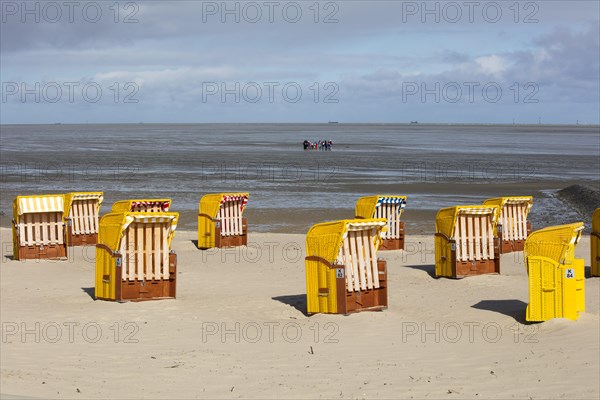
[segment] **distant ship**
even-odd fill
[[[411,124],[418,124],[418,121],[411,121]]]
[[[338,121],[328,121],[329,124],[338,124]]]

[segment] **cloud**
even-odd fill
[[[500,76],[506,69],[506,60],[503,58],[495,54],[491,54],[493,55],[477,57],[474,61],[480,68],[482,73],[489,74],[496,76]]]
[[[532,83],[538,86],[540,100],[551,101],[558,93],[564,101],[589,101],[598,102],[600,68],[599,63],[600,56],[599,29],[597,22],[580,31],[561,27],[533,39],[534,47],[528,50],[512,52],[475,55],[468,59],[467,55],[452,54],[442,60],[452,66],[439,73],[407,73],[401,70],[378,70],[359,75],[347,75],[342,82],[342,87],[348,87],[357,97],[366,96],[373,98],[384,96],[400,98],[407,83],[423,83],[428,87],[438,84],[476,82],[482,86],[491,82],[497,83],[508,91],[514,83],[525,84]]]
[[[458,83],[464,95],[456,102],[435,102],[430,95],[412,111],[449,119],[474,113],[482,118],[526,109],[522,102],[523,96],[532,95],[551,112],[550,104],[576,103],[598,121],[599,31],[597,2],[519,2],[517,14],[513,2],[497,2],[503,11],[499,21],[490,23],[478,7],[471,22],[463,2],[437,2],[437,11],[428,14],[423,8],[424,2],[355,1],[350,2],[310,2],[299,2],[303,16],[295,23],[282,11],[287,2],[278,3],[271,22],[263,2],[228,2],[226,7],[237,7],[237,15],[223,11],[223,2],[133,2],[133,8],[125,9],[122,2],[117,16],[112,2],[102,2],[102,19],[91,23],[76,9],[73,22],[35,23],[30,15],[24,24],[19,14],[4,14],[0,30],[2,82],[98,82],[107,87],[114,83],[134,82],[139,88],[140,104],[131,118],[144,121],[144,108],[183,118],[196,115],[194,106],[202,102],[204,82],[215,82],[227,85],[276,82],[281,86],[292,81],[303,86],[305,97],[295,106],[280,100],[270,103],[204,103],[202,116],[217,118],[292,118],[296,121],[325,115],[334,109],[348,118],[390,120],[400,119],[396,106],[408,107],[403,98],[407,83],[425,84],[424,89],[446,86],[450,96]],[[326,82],[338,84],[340,104],[326,105],[310,101],[311,85],[317,84],[322,92]],[[481,97],[481,88],[489,82],[499,84],[504,93],[501,103],[490,103]],[[25,104],[20,112],[13,98],[12,116],[28,121],[37,115]],[[461,6],[461,18],[453,23],[445,11],[450,3]],[[478,82],[478,98],[471,103],[465,82]],[[252,3],[262,7],[260,20],[249,22]],[[73,115],[68,108],[55,108],[55,114]],[[122,112],[121,104],[113,104],[114,116]],[[515,82],[519,90],[519,104],[514,102]],[[146,111],[147,118],[156,118],[158,113]],[[483,113],[476,105],[486,106],[489,112]],[[127,16],[136,20],[124,23]]]

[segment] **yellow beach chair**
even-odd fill
[[[67,240],[64,219],[64,196],[60,194],[47,195],[16,196],[13,203],[13,256],[15,260],[34,259],[51,259],[67,257]]]
[[[575,259],[575,247],[579,241],[584,227],[583,223],[579,222],[571,224],[549,227],[533,232],[525,242],[525,249],[526,263],[529,280],[529,303],[526,314],[526,321],[544,321],[554,318],[566,318],[574,320],[579,319],[579,313],[585,311],[585,272],[583,259]]]
[[[95,297],[98,299],[121,301],[132,301],[171,298],[176,298],[176,254],[170,250],[171,243],[178,220],[178,213],[166,212],[126,212],[122,213],[110,213],[101,217],[96,255]]]
[[[218,193],[204,195],[199,202],[198,227],[198,248],[205,249],[217,247],[218,248],[241,246],[247,245],[247,219],[243,216],[249,197],[249,193]]]
[[[359,198],[355,207],[355,218],[385,218],[388,222],[387,230],[381,231],[382,241],[379,250],[404,250],[404,222],[400,220],[406,204],[406,196],[388,195],[376,195],[374,196],[368,196]]]
[[[366,310],[382,310],[388,307],[386,261],[377,259],[377,252],[381,239],[381,232],[388,224],[387,219],[361,219],[345,220],[316,224],[308,231],[306,239],[306,257],[307,313],[333,313],[344,314]]]
[[[474,275],[494,273],[500,273],[500,258],[495,238],[494,229],[498,214],[498,205],[467,205],[465,206],[456,206],[442,209],[437,213],[436,220],[435,247],[435,270],[436,276],[459,278]]]
[[[69,193],[65,194],[65,209],[64,213],[68,232],[68,245],[73,246],[92,245],[97,243],[97,236],[98,232],[100,208],[103,200],[103,192],[77,192],[75,193]]]
[[[600,208],[597,208],[593,214],[592,219],[592,231],[590,235],[591,259],[590,267],[592,276],[600,276]]]
[[[495,205],[499,206],[499,212],[498,221],[495,227],[495,232],[500,242],[499,249],[502,254],[512,252],[523,251],[525,241],[532,229],[531,224],[527,219],[529,213],[532,206],[533,200],[532,196],[524,196],[514,197],[503,197],[484,200],[484,205]]]

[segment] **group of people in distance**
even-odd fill
[[[316,150],[331,151],[333,143],[333,141],[331,140],[318,140],[314,142],[311,142],[307,140],[303,141],[303,146],[304,150]]]

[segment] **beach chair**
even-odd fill
[[[582,222],[549,227],[533,232],[525,242],[525,257],[529,283],[529,303],[527,307],[526,316],[526,321],[544,321],[554,318],[564,318],[575,320],[579,319],[579,313],[585,311],[585,273],[584,260],[575,258],[575,248],[581,237],[584,226]]]
[[[590,235],[591,259],[590,266],[591,276],[600,276],[600,208],[597,208],[593,214],[592,219],[592,231]]]
[[[164,212],[133,212],[111,213],[101,217],[96,255],[95,297],[98,299],[120,301],[134,301],[171,298],[176,298],[176,254],[170,250],[171,243],[178,220],[178,213]]]
[[[359,198],[355,207],[355,218],[385,218],[388,222],[387,230],[381,231],[382,241],[378,250],[404,250],[404,222],[400,220],[406,204],[406,196],[384,195],[376,195],[374,196],[368,196]]]
[[[527,219],[533,200],[532,196],[526,196],[516,197],[504,197],[488,199],[484,201],[483,205],[495,205],[499,206],[499,214],[495,230],[496,235],[500,243],[499,248],[501,254],[519,251],[523,251],[526,238],[531,232],[532,228],[531,224]]]
[[[500,273],[500,257],[496,243],[494,231],[498,213],[498,206],[480,205],[469,205],[465,206],[456,206],[442,209],[437,213],[436,220],[435,247],[435,272],[438,277],[462,278],[467,276],[494,273]]]
[[[169,212],[172,203],[171,199],[163,198],[165,199],[145,199],[123,200],[115,202],[111,208],[111,212]]]
[[[249,197],[249,193],[218,193],[216,194],[208,194],[202,197],[199,203],[198,226],[198,248],[204,249],[242,246],[247,245],[247,220],[243,215]]]
[[[13,201],[13,256],[15,260],[36,259],[54,259],[67,257],[67,242],[64,219],[64,196],[60,194],[48,195],[17,196]]]
[[[65,194],[64,213],[67,227],[68,243],[69,246],[75,246],[92,245],[97,243],[97,239],[100,207],[103,200],[103,192],[78,192],[76,193],[69,193]]]
[[[377,252],[381,239],[381,231],[386,228],[388,223],[386,219],[359,219],[345,220],[316,224],[308,231],[306,239],[306,256],[305,260],[307,293],[307,313],[330,313],[345,314],[367,310],[382,310],[387,308],[388,302],[386,261],[377,259]]]

